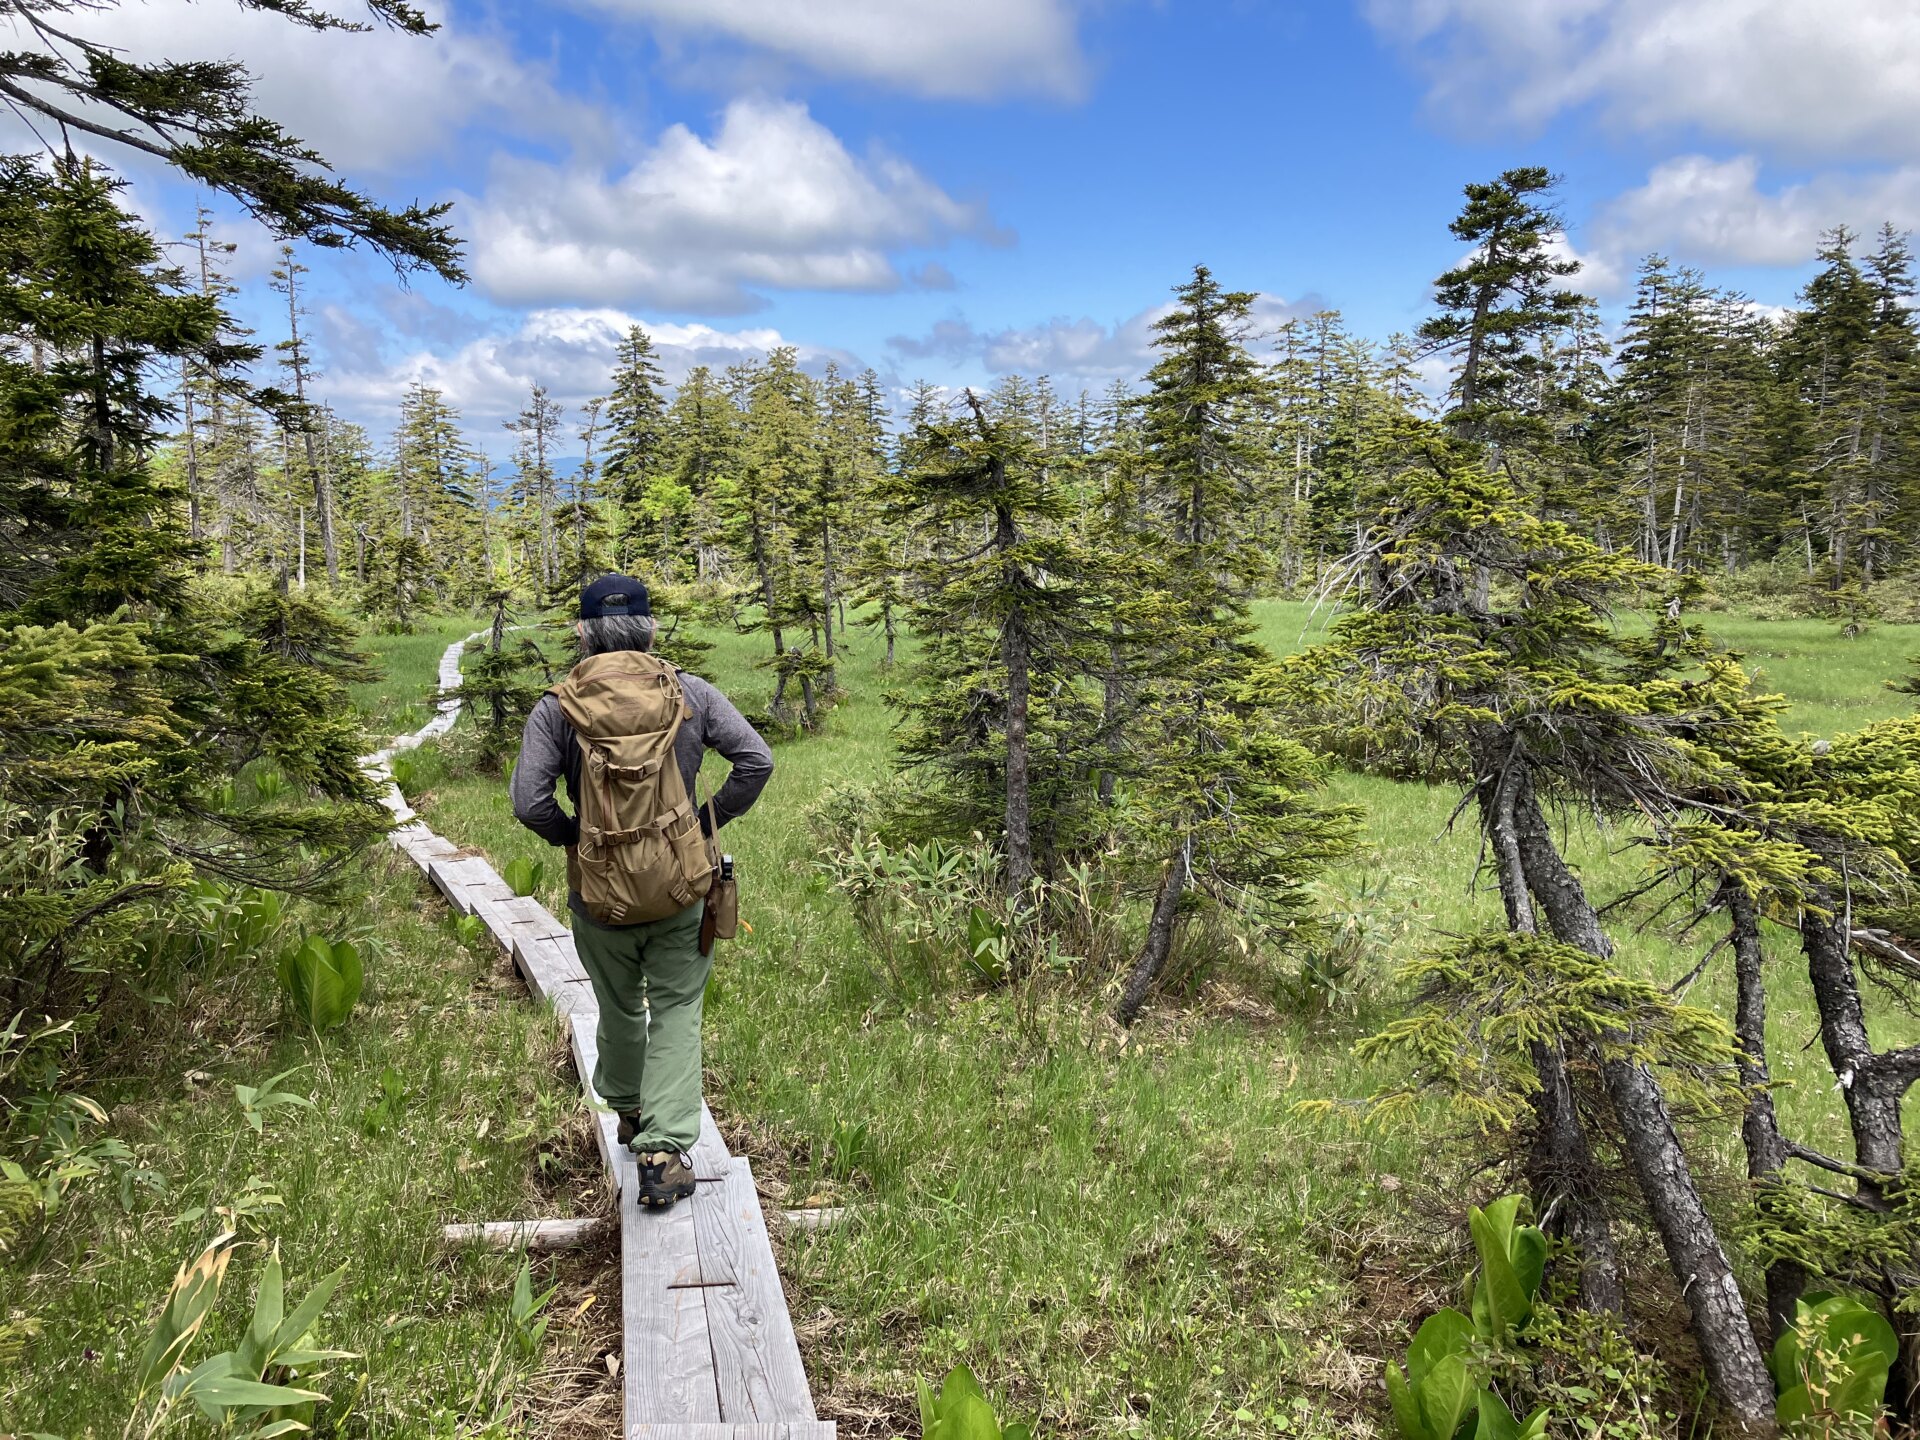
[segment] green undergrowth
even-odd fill
[[[296,904],[279,935],[152,1003],[139,1026],[121,1025],[77,1083],[109,1113],[111,1130],[133,1153],[123,1179],[85,1190],[0,1258],[0,1315],[31,1330],[17,1358],[0,1357],[0,1433],[118,1437],[134,1405],[133,1371],[176,1270],[225,1230],[240,1236],[218,1307],[189,1357],[207,1356],[238,1341],[266,1255],[277,1243],[291,1296],[344,1264],[347,1273],[313,1334],[319,1344],[355,1354],[329,1367],[320,1434],[395,1437],[542,1433],[550,1374],[516,1342],[510,1312],[519,1258],[505,1253],[449,1250],[441,1235],[444,1223],[593,1213],[603,1189],[580,1097],[552,1017],[534,1006],[487,941],[464,942],[419,872],[381,845],[359,860],[338,911]],[[273,963],[285,943],[307,929],[358,943],[366,967],[365,990],[346,1021],[316,1040],[286,1012]],[[361,693],[380,723],[410,724],[402,695],[424,695],[444,644],[473,628],[462,618],[409,637],[375,637],[391,664],[388,680]],[[250,1118],[238,1087],[258,1092]]]
[[[714,1104],[775,1200],[857,1205],[851,1223],[786,1240],[783,1266],[817,1398],[852,1433],[910,1432],[915,1379],[967,1362],[1013,1414],[1039,1416],[1041,1434],[1358,1435],[1381,1422],[1380,1366],[1467,1268],[1432,1264],[1457,1238],[1484,1154],[1428,1108],[1414,1129],[1366,1129],[1350,1105],[1302,1113],[1300,1101],[1358,1099],[1387,1077],[1356,1062],[1351,1043],[1401,1004],[1392,967],[1430,941],[1496,918],[1497,896],[1468,885],[1477,847],[1470,818],[1448,830],[1457,795],[1442,789],[1334,773],[1332,790],[1367,807],[1368,847],[1326,886],[1328,904],[1360,914],[1377,940],[1351,1007],[1300,1011],[1279,965],[1221,970],[1125,1037],[1108,1023],[1097,984],[1040,992],[961,990],[931,1005],[902,1005],[868,964],[847,911],[820,876],[805,813],[826,788],[886,774],[891,722],[879,641],[855,631],[840,670],[847,694],[816,735],[776,746],[776,773],[757,809],[724,836],[742,875],[741,915],[753,930],[722,950],[709,998],[707,1061]],[[1920,646],[1916,632],[1887,626],[1848,642],[1814,622],[1761,623],[1719,615],[1716,627],[1794,701],[1786,723],[1826,732],[1901,711],[1905,698],[1881,687]],[[464,772],[459,739],[418,757],[415,800],[437,830],[507,860],[548,858],[547,847],[513,823],[502,777]],[[1844,1119],[1817,1050],[1811,997],[1785,983],[1771,1014],[1783,1120],[1810,1142],[1842,1143]],[[1615,916],[1622,965],[1671,982],[1689,972],[1714,936],[1683,930],[1687,906]],[[1641,857],[1583,817],[1567,817],[1569,853],[1597,894],[1615,895],[1640,879]],[[748,710],[761,709],[770,683],[754,638],[716,632],[706,672]],[[1268,643],[1284,651],[1312,641],[1317,618],[1303,605],[1260,606]],[[1695,1150],[1716,1174],[1736,1174],[1738,1131],[1731,1123],[1701,1129]],[[1714,965],[1691,992],[1731,1011],[1731,974]],[[1878,1014],[1878,1040],[1920,1038],[1911,1018]],[[561,866],[547,864],[543,901],[563,905]],[[1790,936],[1768,940],[1787,977],[1796,973]]]

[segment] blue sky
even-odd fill
[[[577,0],[565,5],[439,5],[439,37],[309,36],[220,0],[135,0],[95,25],[134,52],[239,57],[260,75],[258,102],[364,186],[390,199],[452,199],[475,279],[464,291],[426,280],[402,291],[376,261],[308,255],[325,394],[350,416],[383,428],[407,379],[440,384],[487,438],[537,379],[571,405],[602,387],[613,338],[633,320],[655,332],[672,375],[793,342],[814,363],[871,364],[892,382],[982,383],[1016,367],[1075,390],[1139,372],[1154,307],[1197,260],[1234,286],[1260,292],[1263,323],[1326,306],[1376,338],[1419,323],[1431,278],[1458,255],[1446,229],[1464,182],[1536,162],[1563,172],[1569,248],[1590,265],[1586,283],[1616,315],[1639,256],[1656,248],[1770,304],[1790,304],[1820,228],[1920,221],[1920,11],[1896,0],[1316,0]],[[194,196],[161,172],[128,166],[135,200],[160,227],[184,231]],[[240,219],[228,218],[243,281],[262,293],[269,246]],[[269,340],[271,296],[244,302]]]

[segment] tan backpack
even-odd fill
[[[582,753],[578,841],[568,852],[568,882],[594,920],[611,925],[639,925],[673,916],[707,894],[719,867],[677,763],[674,745],[682,721],[692,715],[676,670],[655,655],[636,651],[617,651],[587,657],[551,690],[577,734]]]

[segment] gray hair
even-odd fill
[[[655,622],[651,616],[633,615],[605,615],[581,621],[580,647],[583,657],[615,651],[651,651],[655,637]]]

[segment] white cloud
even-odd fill
[[[1427,73],[1436,106],[1466,121],[1540,124],[1565,111],[1592,106],[1606,123],[1627,131],[1696,132],[1785,153],[1920,158],[1920,24],[1912,0],[1447,0],[1365,0],[1367,16],[1382,36],[1410,50]]]
[[[576,143],[603,139],[608,125],[596,110],[559,92],[550,68],[518,58],[506,38],[467,26],[439,4],[426,7],[443,28],[431,38],[410,37],[377,25],[368,33],[316,33],[276,15],[243,9],[229,1],[147,0],[115,6],[96,24],[75,25],[137,60],[238,60],[255,76],[254,104],[346,173],[392,172],[424,157],[447,152],[470,123],[494,119],[522,135],[566,137]],[[41,47],[16,21],[0,29],[7,46]],[[117,166],[126,156],[110,153]]]
[[[887,342],[890,350],[907,361],[940,359],[956,365],[975,359],[993,374],[1047,375],[1070,385],[1096,388],[1114,380],[1134,380],[1155,362],[1153,324],[1175,307],[1164,301],[1110,325],[1085,317],[1056,317],[1036,325],[981,332],[959,315],[939,321],[923,336],[894,335]],[[1262,291],[1252,304],[1247,341],[1256,354],[1264,353],[1271,333],[1287,319],[1307,316],[1324,307],[1317,295],[1293,301]]]
[[[321,388],[323,397],[344,415],[369,426],[378,437],[391,428],[400,396],[414,380],[441,389],[462,414],[467,436],[497,454],[507,448],[501,425],[525,406],[531,385],[541,383],[572,415],[588,397],[606,392],[618,343],[635,323],[647,330],[668,383],[677,385],[696,364],[718,368],[759,357],[787,341],[771,326],[727,331],[703,324],[654,323],[615,308],[549,308],[528,312],[511,332],[480,334],[446,350],[422,348],[395,360],[382,361],[365,318],[331,307],[322,317],[328,369]],[[808,369],[836,359],[847,370],[858,366],[846,352],[803,345],[798,347]]]
[[[494,297],[509,303],[642,301],[674,309],[736,314],[760,304],[753,287],[887,292],[906,284],[891,255],[902,249],[940,245],[959,233],[999,239],[982,207],[956,200],[903,160],[879,149],[858,160],[800,104],[741,98],[728,106],[711,141],[676,123],[624,173],[613,177],[578,163],[557,166],[518,158],[499,159],[484,197],[468,212],[475,280]]]
[[[1841,222],[1869,236],[1886,220],[1903,229],[1920,226],[1920,164],[1864,175],[1828,174],[1770,190],[1762,188],[1760,162],[1751,155],[1722,160],[1691,154],[1655,166],[1644,185],[1620,195],[1605,207],[1593,228],[1599,249],[1628,260],[1657,249],[1689,263],[1799,265],[1813,258],[1819,234]]]
[[[600,9],[648,23],[670,40],[724,38],[829,75],[854,77],[929,96],[978,98],[1007,93],[1033,93],[1072,98],[1084,89],[1084,69],[1071,0],[787,0],[595,0]]]

